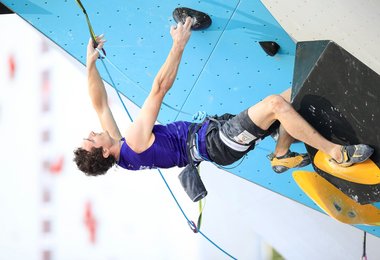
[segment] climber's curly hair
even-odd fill
[[[78,168],[88,176],[95,176],[104,174],[116,163],[116,159],[113,155],[109,155],[106,159],[103,155],[103,148],[101,147],[97,148],[93,147],[90,151],[88,151],[82,148],[77,148],[74,152],[74,158],[73,160],[76,164]]]

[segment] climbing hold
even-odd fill
[[[184,7],[177,7],[173,12],[173,16],[174,20],[178,23],[180,22],[185,23],[186,18],[189,17],[193,18],[193,23],[191,28],[194,30],[200,30],[208,28],[211,25],[212,21],[209,15],[205,13],[192,9]]]
[[[0,15],[3,14],[10,14],[15,13],[3,4],[1,3],[0,3]]]
[[[351,182],[369,185],[380,184],[380,170],[376,164],[370,159],[364,162],[347,167],[342,167],[335,163],[331,158],[331,157],[319,150],[314,157],[314,165],[319,169],[338,178],[346,180]]]
[[[276,42],[270,41],[261,41],[259,43],[263,49],[268,55],[273,56],[277,53],[280,47]]]
[[[357,202],[346,195],[336,187],[318,174],[314,172],[302,171],[293,171],[293,178],[302,190],[324,211],[333,218],[341,222],[349,224],[353,224],[380,225],[380,209],[379,209],[372,205],[362,205]]]

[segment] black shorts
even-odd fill
[[[272,132],[280,126],[279,120],[274,122],[269,129],[263,130],[254,124],[248,115],[248,110],[245,110],[237,115],[227,114],[217,117],[210,118],[210,123],[207,130],[206,137],[206,146],[208,155],[210,160],[220,165],[228,165],[234,163],[255,147],[256,143],[272,133]]]

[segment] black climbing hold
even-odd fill
[[[273,56],[277,53],[280,47],[276,42],[270,41],[261,41],[259,43],[263,49],[268,55]]]
[[[192,9],[184,7],[177,7],[173,12],[173,16],[174,20],[178,23],[180,22],[185,23],[186,18],[189,17],[193,18],[193,23],[191,28],[194,30],[200,30],[208,28],[211,25],[212,21],[209,15],[205,13]]]
[[[8,7],[1,3],[0,4],[0,14],[9,14],[14,13],[13,11],[8,8]]]

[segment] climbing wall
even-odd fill
[[[191,120],[191,114],[203,109],[209,114],[220,114],[226,112],[237,113],[262,99],[267,95],[281,92],[292,85],[296,45],[263,5],[260,1],[239,0],[215,1],[132,1],[122,2],[118,0],[100,1],[83,1],[96,34],[104,33],[107,39],[105,50],[112,65],[106,63],[110,74],[117,89],[136,104],[141,106],[149,91],[155,75],[164,61],[171,46],[170,26],[174,24],[171,14],[176,6],[185,6],[204,11],[211,16],[213,23],[207,30],[194,32],[185,52],[175,84],[166,97],[158,120],[163,124],[176,120]],[[58,1],[46,0],[4,0],[3,3],[84,65],[86,48],[89,37],[85,16],[74,0],[62,0]],[[278,175],[273,172],[265,156],[273,150],[274,142],[268,137],[239,165],[228,170],[236,175],[315,209],[320,210],[298,187],[289,173]],[[268,56],[260,47],[258,41],[276,41],[281,47],[279,53],[273,57]],[[111,83],[107,73],[99,63],[99,68],[103,79]],[[366,229],[375,235],[380,236],[380,229],[370,227]],[[295,144],[292,149],[296,151],[306,151],[302,144]]]

